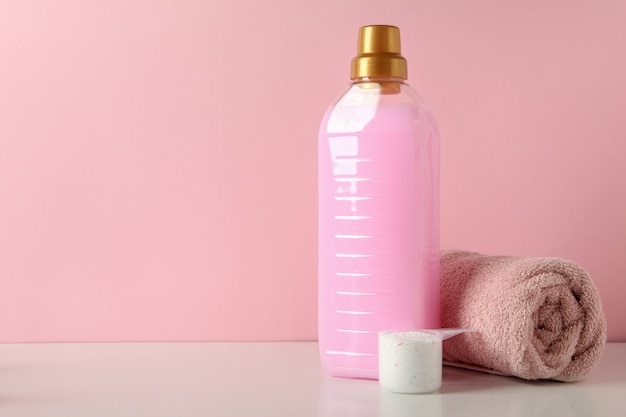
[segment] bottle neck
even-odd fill
[[[368,77],[357,77],[352,79],[352,84],[367,83],[392,83],[405,84],[405,79],[400,77],[378,76],[372,76]]]
[[[402,91],[402,87],[405,86],[405,79],[400,77],[378,76],[374,76],[372,77],[359,77],[352,79],[352,85],[361,88],[378,91],[381,95],[391,95],[400,94]]]

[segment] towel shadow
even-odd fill
[[[439,392],[443,394],[450,393],[476,391],[488,390],[493,391],[493,390],[509,388],[528,382],[514,377],[496,375],[470,370],[448,366],[444,366],[442,377],[442,386]]]

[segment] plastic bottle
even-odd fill
[[[439,137],[435,119],[428,106],[405,81],[407,77],[406,61],[400,54],[400,30],[392,25],[363,26],[359,31],[358,54],[352,61],[351,82],[347,91],[326,112],[319,131],[318,179],[319,189],[319,308],[318,312],[320,356],[324,371],[331,376],[378,379],[378,331],[392,329],[431,329],[440,327],[439,236]]]

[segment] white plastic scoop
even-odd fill
[[[424,393],[436,391],[440,388],[442,381],[442,341],[460,334],[474,331],[469,329],[447,328],[445,329],[411,330],[401,331],[385,330],[379,332],[379,348],[378,352],[379,364],[379,384],[384,390],[399,393]]]

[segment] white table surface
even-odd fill
[[[316,342],[261,342],[235,343],[216,342],[210,343],[24,344],[0,344],[0,416],[61,416],[65,417],[132,416],[249,416],[332,417],[474,416],[487,417],[524,416],[625,416],[626,398],[626,343],[610,343],[594,371],[583,381],[577,383],[533,382],[444,367],[443,387],[436,393],[417,395],[392,394],[381,391],[376,381],[340,379],[325,377],[319,363]]]

